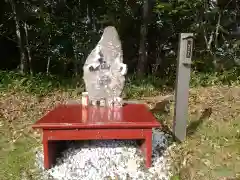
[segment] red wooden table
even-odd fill
[[[156,127],[160,127],[160,125],[153,116],[151,112],[149,112],[146,106],[142,104],[129,104],[117,109],[112,109],[105,107],[83,107],[80,105],[74,104],[76,105],[60,105],[48,113],[33,125],[33,128],[39,128],[43,130],[43,136],[44,162],[45,169],[49,169],[55,161],[56,142],[60,140],[80,140],[125,139],[131,139],[142,140],[141,147],[142,150],[145,155],[146,163],[146,167],[151,167],[152,147],[152,128]]]

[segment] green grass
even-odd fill
[[[204,87],[216,85],[220,86],[223,85],[239,85],[240,83],[240,68],[234,68],[232,69],[227,71],[221,72],[199,72],[193,71],[191,75],[191,87],[197,87],[201,86]]]
[[[183,146],[185,152],[188,152],[188,161],[186,166],[180,169],[182,179],[215,179],[223,177],[236,177],[240,172],[240,141],[239,137],[240,119],[234,119],[229,122],[225,123],[221,122],[205,122],[197,131],[195,135],[187,140]]]
[[[174,151],[175,155],[173,157],[174,159],[175,171],[179,178],[189,180],[194,179],[203,180],[207,179],[212,180],[216,180],[226,178],[232,178],[236,180],[240,178],[240,102],[240,87],[217,87],[198,88],[192,89],[190,95],[189,125],[193,128],[193,133],[189,133],[185,142],[178,145]],[[198,120],[202,113],[201,110],[206,107],[209,107],[213,110],[202,120]],[[190,125],[200,121],[201,122],[195,127]]]
[[[0,179],[3,180],[10,180],[33,179],[34,174],[36,173],[36,169],[34,167],[34,148],[35,148],[37,144],[31,137],[30,133],[29,136],[24,134],[20,131],[19,130],[18,132],[19,128],[16,128],[17,132],[9,127],[7,124],[8,123],[5,119],[0,119],[1,124],[0,131],[1,132],[0,147],[1,151],[0,152],[0,161],[1,159],[0,168]]]
[[[207,74],[192,72],[191,87],[189,105],[189,123],[198,122],[202,111],[206,106],[212,108],[212,112],[211,116],[206,118],[197,126],[192,131],[184,143],[178,145],[173,151],[173,167],[174,175],[171,180],[210,179],[218,179],[223,176],[230,177],[236,177],[240,172],[240,112],[240,88],[238,87],[240,80],[239,71],[235,69],[228,72]],[[23,76],[14,72],[6,72],[0,71],[0,139],[0,180],[39,179],[38,174],[34,165],[34,154],[35,148],[41,146],[41,139],[40,134],[34,132],[31,128],[31,124],[39,118],[48,110],[57,104],[69,99],[75,99],[79,98],[80,94],[84,89],[81,78],[69,79],[65,79],[54,76],[46,76],[39,74],[32,76]],[[136,76],[127,77],[124,92],[125,98],[140,98],[144,96],[153,96],[161,94],[172,93],[174,85],[173,78],[166,79],[149,76],[139,80]],[[156,116],[161,122],[171,128],[173,116],[173,113],[167,115],[157,113]]]

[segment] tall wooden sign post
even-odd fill
[[[180,36],[179,48],[177,64],[177,75],[175,93],[175,109],[174,120],[173,129],[175,136],[178,140],[183,141],[185,140],[186,134],[188,115],[188,108],[189,86],[190,79],[191,65],[192,54],[193,42],[193,33],[181,33]]]

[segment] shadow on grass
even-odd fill
[[[205,120],[206,120],[211,116],[212,112],[212,108],[206,108],[203,112],[200,118],[197,120],[190,123],[187,128],[187,133],[186,133],[188,137],[194,135],[198,128],[202,125]],[[173,131],[169,126],[169,125],[163,123],[165,122],[160,121],[161,125],[161,130],[166,133],[170,135],[172,137],[172,141],[177,143],[181,143],[175,135]]]
[[[187,128],[187,136],[191,136],[194,135],[198,128],[199,127],[203,124],[204,120],[208,119],[211,115],[212,113],[212,108],[206,108],[203,112],[200,118],[196,121],[191,122],[189,126]]]

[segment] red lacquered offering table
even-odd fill
[[[55,161],[56,142],[62,140],[89,140],[130,139],[142,140],[141,148],[145,156],[146,162],[146,167],[151,167],[152,145],[152,128],[156,127],[160,127],[160,125],[144,104],[129,104],[119,108],[95,107],[85,107],[76,103],[75,105],[60,105],[48,113],[33,125],[33,128],[39,128],[43,130],[43,136],[44,162],[45,169],[49,169]]]

